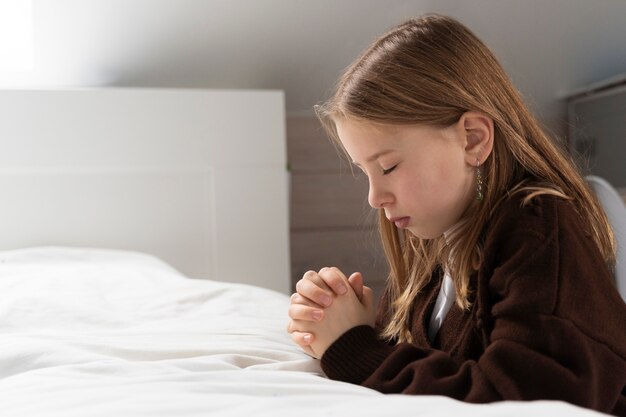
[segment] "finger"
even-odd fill
[[[318,275],[333,292],[338,295],[342,295],[346,293],[348,289],[347,286],[347,279],[341,270],[335,267],[329,268],[323,268],[319,271]]]
[[[315,339],[314,340],[314,335],[311,333],[306,333],[302,332],[295,336],[297,337],[291,339],[298,344],[305,353],[312,357],[317,358],[319,357],[310,345]],[[309,343],[306,345],[302,345],[296,340],[302,340],[302,343]],[[308,336],[311,338],[307,340],[305,338]]]
[[[300,295],[321,306],[328,307],[332,302],[332,295],[331,290],[326,291],[317,284],[310,279],[303,278],[296,283],[296,290]]]
[[[375,302],[374,298],[374,294],[373,290],[369,287],[365,286],[363,286],[363,295],[362,302],[365,307],[373,307]]]
[[[291,337],[294,342],[298,345],[304,348],[305,347],[309,347],[309,346],[314,340],[314,335],[311,333],[305,332],[295,331],[291,333]]]
[[[310,346],[305,346],[301,348],[305,351],[303,352],[307,353],[310,357],[311,356],[315,358],[318,358],[318,356],[313,350]]]
[[[291,334],[295,332],[306,333],[310,333],[309,327],[308,326],[309,322],[305,321],[290,319],[287,324],[287,325],[286,329],[287,333]]]
[[[307,298],[296,292],[291,295],[290,300],[291,304],[300,304],[305,305],[310,307],[323,308],[325,308],[324,307],[316,303],[315,303]]]
[[[364,287],[362,274],[359,272],[355,272],[348,277],[348,281],[353,289],[359,300],[362,301],[363,295],[363,287]]]
[[[289,308],[288,313],[289,317],[293,320],[298,320],[315,322],[320,321],[323,317],[324,313],[322,309],[315,308],[300,304],[291,304]]]
[[[363,299],[362,303],[364,307],[369,313],[369,324],[373,326],[375,325],[376,317],[376,310],[374,293],[372,289],[364,285],[363,292]]]
[[[332,291],[332,290],[324,281],[319,275],[316,271],[309,270],[304,274],[302,279],[311,281],[312,282],[322,289],[328,291]],[[321,268],[324,269],[326,268]]]

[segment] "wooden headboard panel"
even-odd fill
[[[278,91],[147,89],[107,89],[41,90],[0,90],[0,188],[2,195],[0,210],[0,250],[39,246],[102,247],[146,252],[158,256],[190,277],[254,284],[287,293],[290,289],[285,125],[283,93]]]

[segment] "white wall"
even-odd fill
[[[83,89],[79,90],[0,90],[0,188],[4,197],[0,209],[0,250],[37,246],[88,246],[141,251],[157,255],[190,277],[254,284],[286,293],[290,292],[285,124],[283,93],[275,91],[231,91],[143,89]]]

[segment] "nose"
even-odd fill
[[[370,179],[369,183],[368,202],[371,207],[376,209],[383,208],[387,206],[393,202],[393,196],[390,191],[381,186],[382,185]]]

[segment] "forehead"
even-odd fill
[[[335,122],[338,136],[344,148],[355,161],[357,161],[372,154],[384,149],[394,149],[400,147],[403,134],[403,126],[387,125],[366,121],[350,119],[342,119]]]
[[[400,125],[386,124],[366,120],[345,118],[334,120],[339,134],[350,135],[357,134],[363,136],[374,136],[387,135],[399,132],[404,127]]]
[[[389,153],[400,153],[404,155],[422,155],[425,159],[432,152],[445,148],[450,151],[458,147],[464,148],[464,136],[458,132],[456,125],[443,128],[422,124],[392,125],[351,119],[336,120],[337,133],[344,149],[355,163],[360,164],[373,161],[378,155]]]

